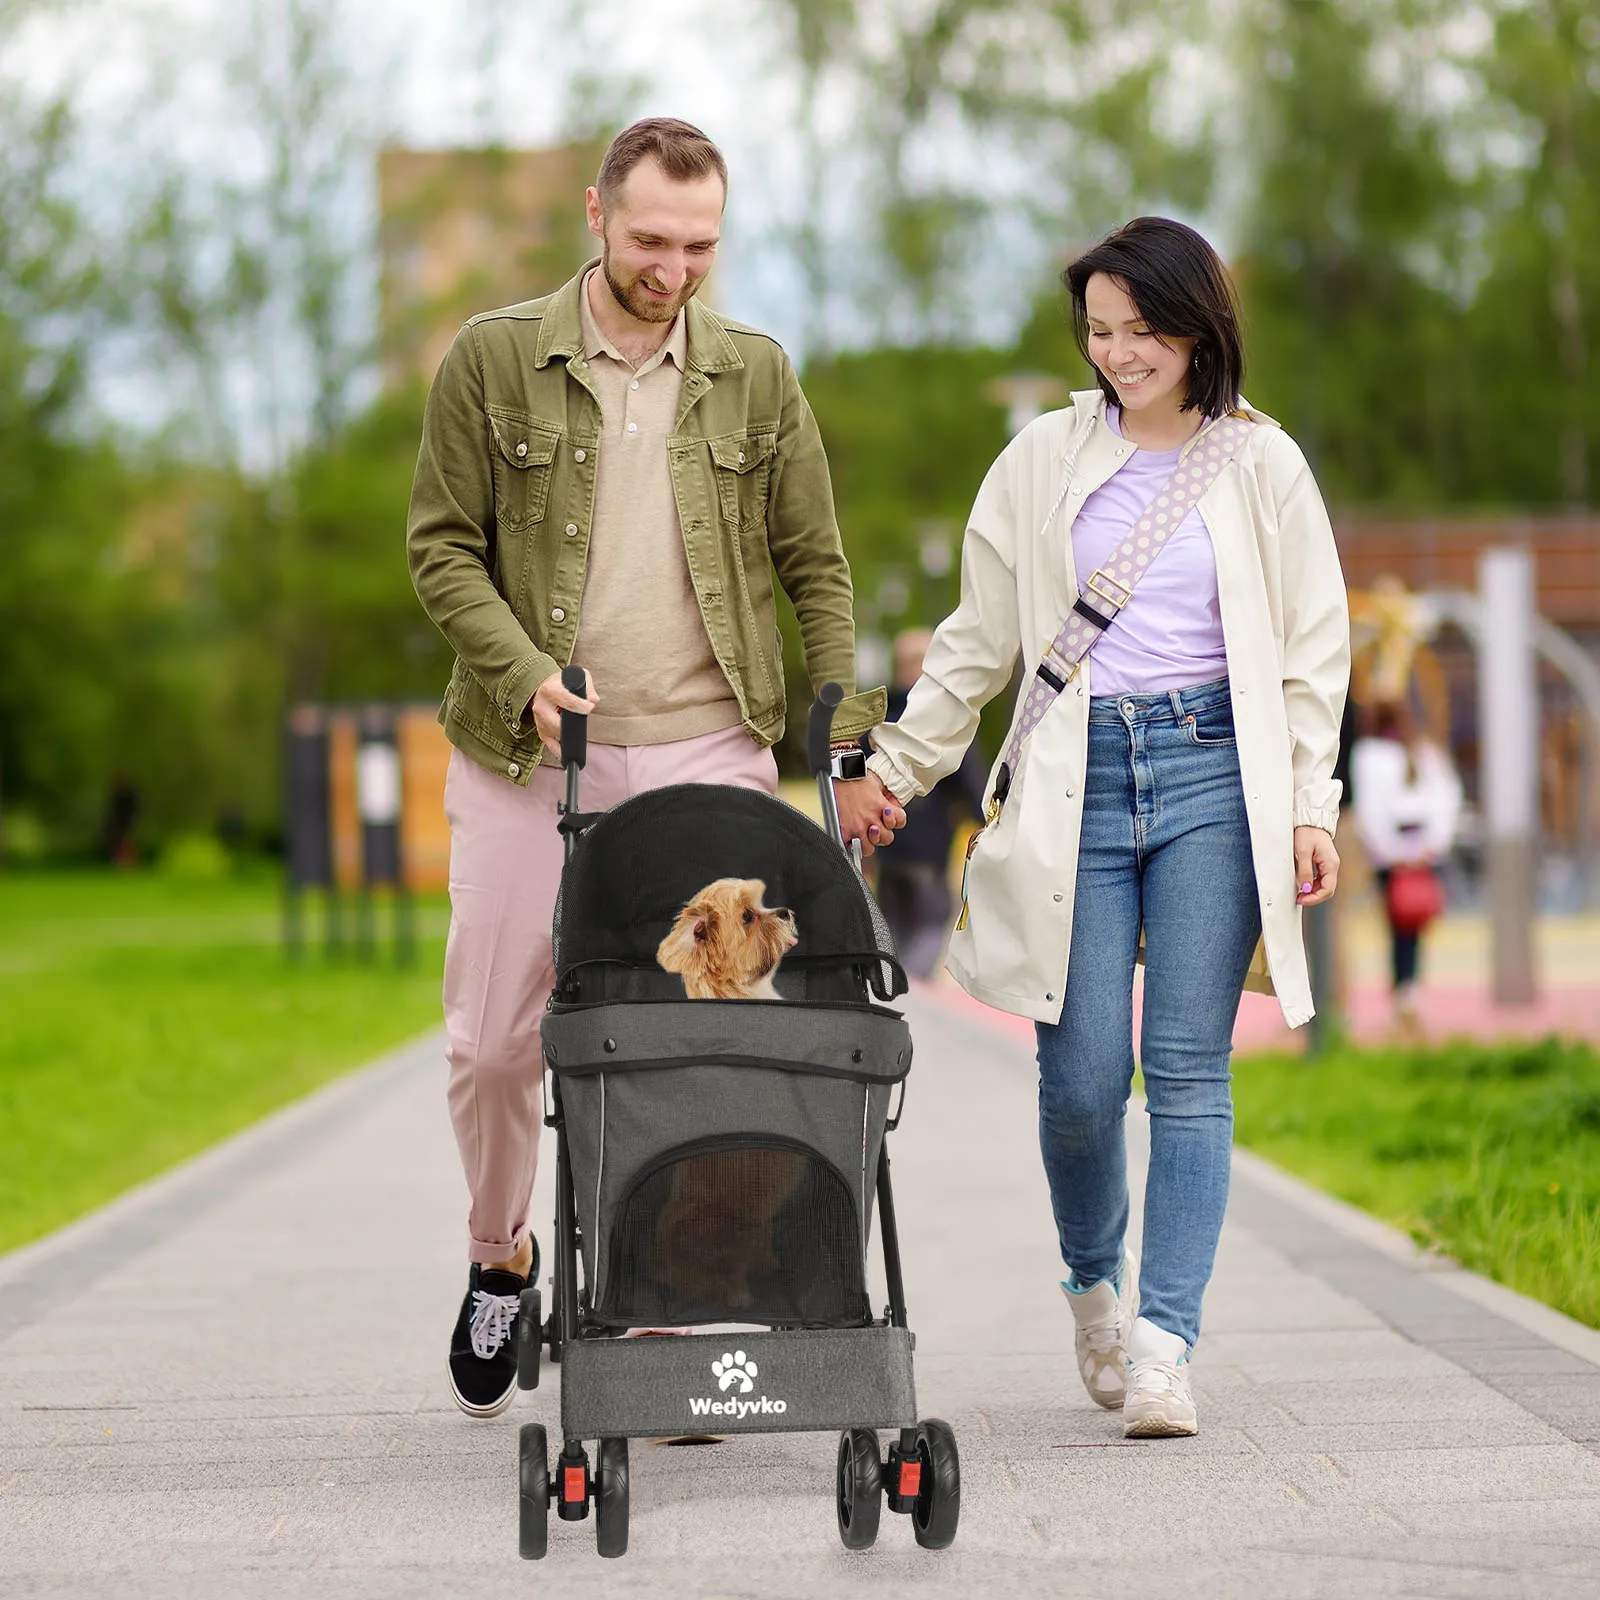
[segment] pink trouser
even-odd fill
[[[566,795],[564,773],[542,766],[522,788],[453,750],[446,778],[445,807],[451,832],[450,889],[452,913],[445,960],[443,995],[449,1071],[448,1103],[471,1199],[468,1221],[469,1259],[478,1263],[510,1259],[527,1234],[543,1107],[540,1023],[555,977],[552,961],[552,920],[563,859],[556,804]],[[646,790],[686,782],[722,783],[777,793],[775,758],[737,727],[672,743],[627,747],[590,744],[580,792],[584,812],[603,810]]]

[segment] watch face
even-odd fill
[[[861,750],[857,749],[836,753],[834,757],[834,771],[836,776],[844,780],[863,778],[866,774],[866,756]]]

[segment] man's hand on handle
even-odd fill
[[[863,779],[834,780],[834,793],[839,815],[841,833],[846,846],[856,839],[861,842],[863,857],[872,856],[875,847],[892,844],[894,831],[905,826],[906,818],[905,810],[874,773],[869,772]]]
[[[560,670],[539,684],[529,705],[536,731],[544,745],[558,762],[561,758],[560,737],[560,713],[563,709],[587,714],[593,711],[599,701],[590,675],[585,672],[587,698],[581,698],[573,694],[562,685]]]

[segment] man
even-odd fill
[[[788,360],[770,337],[722,319],[694,299],[714,261],[726,195],[726,163],[699,129],[659,118],[631,126],[612,142],[585,205],[602,256],[552,296],[471,318],[446,354],[428,401],[408,525],[409,566],[421,601],[458,656],[439,717],[454,747],[446,781],[452,911],[444,978],[450,1108],[469,1188],[469,1284],[452,1337],[448,1372],[457,1404],[472,1416],[496,1416],[513,1397],[516,1299],[537,1264],[528,1218],[542,1108],[539,1021],[554,981],[550,932],[563,852],[557,830],[560,710],[590,713],[584,809],[603,810],[645,789],[690,780],[777,789],[771,746],[784,732],[785,701],[771,578],[774,568],[798,615],[810,679],[854,688],[853,599],[819,433]],[[904,822],[904,812],[874,777],[836,784],[844,833],[870,852]],[[846,747],[883,717],[884,692],[849,696],[835,713],[834,738]],[[573,661],[587,669],[585,696],[564,690],[559,668]]]

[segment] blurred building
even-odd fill
[[[556,289],[591,255],[594,241],[585,227],[584,194],[598,168],[603,146],[581,144],[540,150],[489,149],[429,151],[390,147],[380,151],[378,167],[380,220],[380,353],[385,385],[394,388],[429,382],[460,325],[476,312],[529,299]]]

